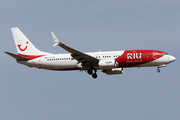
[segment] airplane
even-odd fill
[[[16,59],[17,63],[36,68],[50,70],[62,71],[75,70],[85,71],[95,79],[96,77],[97,79],[97,70],[102,70],[102,72],[108,74],[106,75],[110,75],[123,74],[123,68],[139,67],[150,67],[155,66],[157,67],[157,71],[159,74],[160,70],[159,68],[164,67],[168,64],[176,60],[176,58],[171,55],[168,55],[168,53],[162,51],[156,50],[126,50],[120,51],[90,52],[84,53],[74,49],[60,42],[53,32],[51,32],[53,38],[55,43],[53,47],[57,45],[69,52],[69,54],[54,54],[41,51],[36,48],[25,35],[21,32],[19,28],[15,27],[11,28],[11,29],[18,54],[11,53],[9,52],[4,52],[7,54]]]

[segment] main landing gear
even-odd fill
[[[97,73],[96,75],[97,70],[95,69],[94,68],[94,74],[92,69],[90,69],[87,71],[90,76],[91,74],[94,79],[98,78],[97,77]]]

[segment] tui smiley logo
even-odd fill
[[[22,50],[21,45],[17,45],[20,50],[21,51],[25,51],[27,48],[27,46],[23,49]],[[28,42],[25,43],[28,44]]]

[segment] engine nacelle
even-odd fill
[[[109,69],[107,68],[111,69],[109,68],[115,68],[119,66],[118,62],[117,62],[113,59],[107,59],[103,60],[100,60],[98,64],[100,68],[105,69]]]
[[[111,69],[103,70],[102,72],[107,74],[108,75],[122,74],[123,74],[123,68],[115,68]]]

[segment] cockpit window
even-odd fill
[[[162,55],[168,55],[168,53],[162,53]]]

